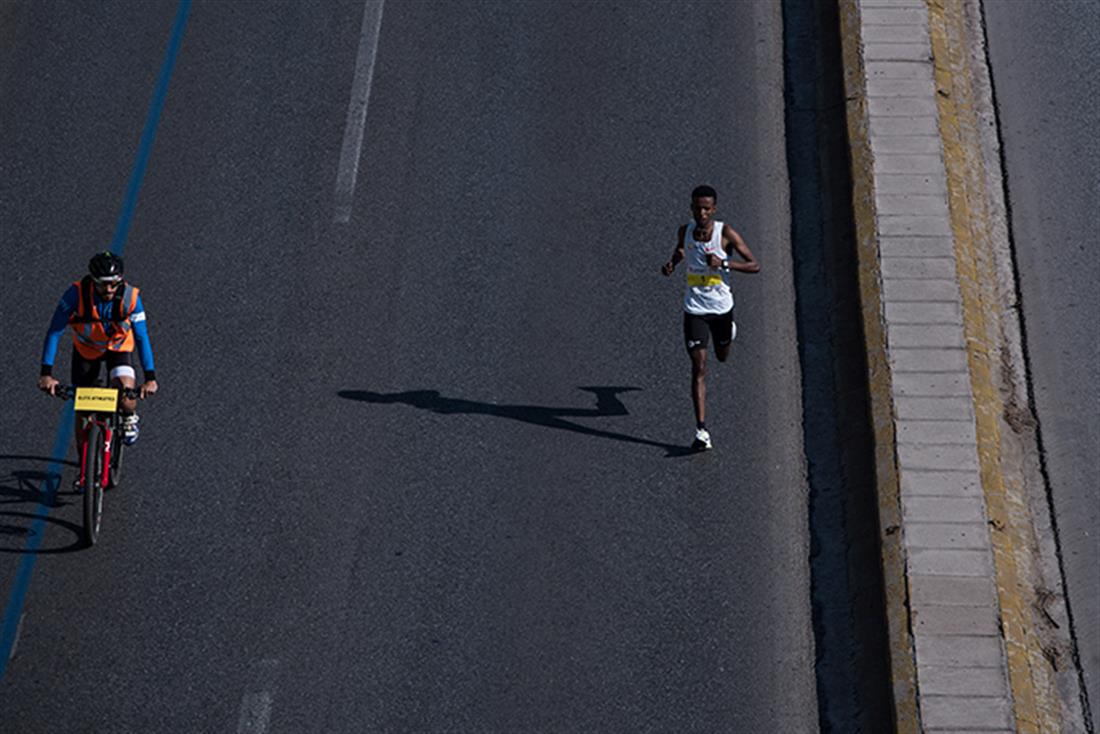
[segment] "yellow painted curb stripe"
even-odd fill
[[[870,142],[865,72],[861,52],[861,19],[857,0],[839,0],[845,90],[853,188],[853,211],[856,229],[861,305],[868,363],[868,375],[874,438],[881,553],[884,581],[895,731],[901,734],[920,734],[921,727],[917,696],[917,676],[909,607],[896,446],[895,417],[892,394],[892,380],[887,350],[874,190],[873,159]]]
[[[1041,648],[1031,617],[1032,590],[1025,580],[1032,542],[1030,516],[1020,487],[1011,486],[1002,465],[1000,421],[1005,407],[998,392],[993,361],[999,354],[1001,341],[989,212],[985,194],[986,179],[967,60],[972,45],[967,32],[964,0],[927,0],[934,62],[940,130],[942,137],[959,284],[963,303],[964,328],[974,402],[981,477],[989,520],[1006,657],[1018,732],[1059,732],[1061,715],[1052,672]]]

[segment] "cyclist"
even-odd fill
[[[684,305],[683,333],[686,347],[692,362],[692,393],[696,422],[696,432],[692,447],[697,450],[711,449],[713,443],[705,425],[706,371],[708,340],[714,336],[716,358],[723,363],[728,358],[736,331],[732,316],[734,301],[726,279],[730,270],[746,273],[758,273],[760,267],[753,254],[739,234],[726,223],[715,220],[717,193],[711,186],[701,185],[694,189],[691,196],[691,209],[694,221],[679,228],[677,245],[670,258],[660,269],[665,276],[671,275],[678,263],[687,258],[687,277]],[[728,259],[736,252],[740,262]]]
[[[61,298],[49,326],[44,345],[38,388],[53,395],[59,382],[51,374],[61,336],[68,326],[72,327],[74,340],[71,364],[72,383],[77,386],[97,386],[102,366],[106,365],[111,386],[134,389],[136,377],[133,360],[135,344],[139,350],[145,380],[139,391],[141,399],[158,392],[153,356],[148,336],[145,311],[138,288],[125,281],[123,259],[112,252],[99,252],[92,257],[88,266],[89,274],[71,285]],[[122,434],[125,445],[134,445],[139,435],[136,400],[123,397],[120,403]]]

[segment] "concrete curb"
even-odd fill
[[[1012,511],[1001,459],[1000,418],[1005,411],[995,384],[991,362],[1000,349],[999,330],[995,325],[998,310],[988,284],[995,281],[991,263],[981,261],[980,249],[987,247],[991,225],[985,195],[985,176],[979,141],[974,139],[974,100],[962,53],[969,44],[960,2],[929,1],[929,11],[941,136],[947,173],[952,225],[963,310],[969,367],[976,411],[977,444],[996,572],[1001,624],[1017,732],[1059,731],[1060,712],[1031,622],[1027,597],[1030,591],[1017,569],[1026,563],[1030,519]]]
[[[1000,395],[1011,367],[1004,335],[1012,324],[1001,324],[1003,272],[998,272],[995,211],[971,82],[973,18],[973,0],[839,0],[860,285],[876,451],[876,475],[895,724],[897,731],[1062,731],[1065,724],[1051,660],[1050,633],[1037,618],[1038,546],[1024,481],[1005,452],[1020,448],[1002,434],[1007,409]]]
[[[921,730],[917,703],[917,676],[909,616],[904,551],[900,532],[902,522],[896,456],[894,419],[882,300],[882,280],[879,266],[873,167],[866,93],[866,79],[861,44],[860,11],[858,0],[839,0],[844,78],[853,185],[853,209],[858,251],[860,292],[867,356],[872,424],[875,444],[875,463],[886,613],[895,727],[900,734],[914,734]]]

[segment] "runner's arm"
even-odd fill
[[[678,231],[678,240],[677,245],[670,258],[661,268],[662,273],[667,276],[673,272],[677,264],[684,259],[684,240],[686,229],[686,225],[682,225]]]
[[[739,272],[751,274],[760,272],[760,265],[747,245],[741,237],[727,222],[723,224],[723,242],[726,252],[731,256],[735,252],[739,255],[742,261],[738,262],[727,260],[728,268]]]

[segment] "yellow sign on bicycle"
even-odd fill
[[[74,410],[80,412],[113,412],[117,409],[118,389],[109,388],[77,387],[75,397]]]

